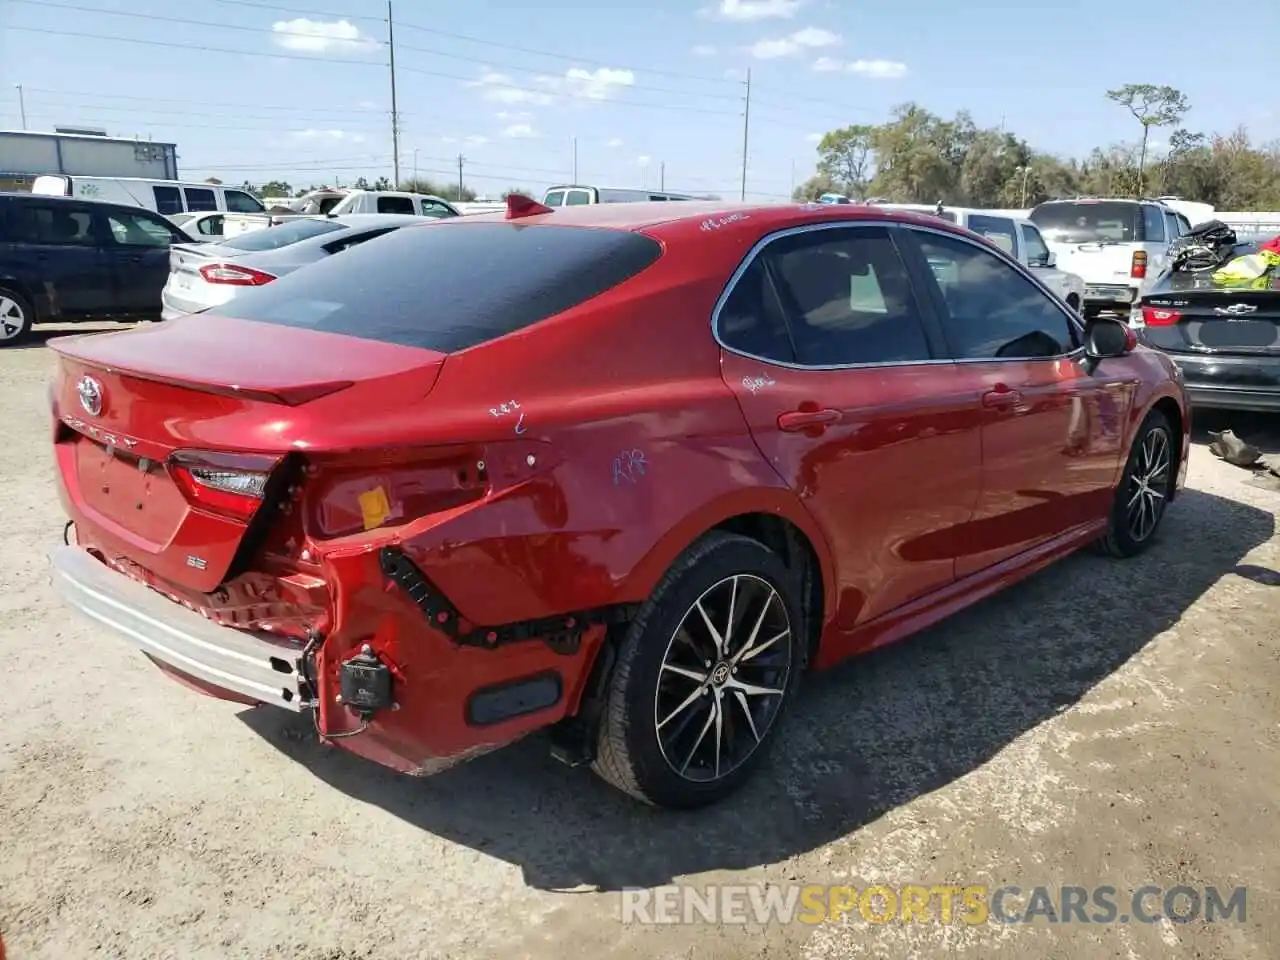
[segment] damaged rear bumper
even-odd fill
[[[86,550],[75,546],[60,546],[50,553],[54,589],[68,604],[139,649],[161,665],[211,687],[226,690],[253,701],[299,712],[312,706],[300,664],[301,651],[291,645],[218,624],[104,564]]]

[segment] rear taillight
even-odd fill
[[[1132,256],[1131,265],[1131,278],[1142,279],[1146,277],[1147,265],[1147,253],[1144,251],[1135,251]]]
[[[182,451],[171,456],[168,463],[169,472],[189,502],[195,507],[243,522],[250,521],[261,505],[271,473],[278,461],[269,457],[234,455]]]
[[[230,264],[210,264],[200,268],[199,272],[205,281],[212,284],[247,286],[257,286],[266,284],[274,280],[276,276],[266,272],[243,266]]]
[[[1182,319],[1180,311],[1148,306],[1142,306],[1142,322],[1149,327],[1159,327],[1175,325]]]

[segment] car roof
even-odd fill
[[[757,235],[779,229],[820,222],[870,220],[899,222],[963,232],[948,222],[919,212],[852,204],[795,203],[756,203],[721,201],[669,201],[582,205],[556,208],[551,212],[524,217],[515,222],[532,225],[555,225],[606,228],[660,234],[693,230],[703,233],[746,233]],[[443,226],[488,222],[508,222],[505,213],[493,212],[432,221]]]

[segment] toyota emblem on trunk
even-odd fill
[[[77,391],[81,405],[90,416],[97,416],[101,413],[103,397],[101,384],[94,377],[86,376],[77,383]]]

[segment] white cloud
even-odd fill
[[[497,119],[509,122],[526,122],[532,119],[533,115],[529,112],[525,111],[500,111],[495,114]]]
[[[717,53],[717,48],[713,46],[705,44],[698,44],[691,48],[692,55],[702,57],[714,57]]]
[[[293,139],[301,141],[309,141],[362,143],[365,139],[364,135],[345,131],[341,129],[326,129],[309,128],[299,131],[293,131],[290,135]]]
[[[503,136],[511,138],[532,138],[536,135],[531,125],[524,123],[519,123],[508,126],[503,132]]]
[[[792,56],[806,49],[812,49],[838,45],[842,41],[839,35],[824,29],[808,27],[781,38],[760,40],[749,48],[751,55],[759,59],[771,59]]]
[[[488,143],[489,139],[481,135],[469,135],[464,138],[464,142],[473,146],[479,146]]]
[[[649,165],[651,161],[651,157],[647,155],[642,155],[636,158],[636,164],[643,167]]]
[[[601,67],[591,72],[580,68],[572,68],[567,71],[561,84],[571,95],[593,100],[603,100],[622,89],[631,86],[635,83],[635,77],[631,70]]]
[[[477,80],[467,82],[467,86],[479,89],[482,97],[492,102],[513,105],[518,104],[551,105],[561,98],[595,100],[607,100],[618,91],[634,84],[636,76],[629,70],[603,67],[592,71],[573,67],[561,76],[540,75],[533,78],[532,86],[523,86],[514,82],[510,76],[486,69]]]
[[[606,146],[610,148],[615,148],[619,147],[623,145],[623,139],[615,137],[607,141]]]
[[[346,20],[326,21],[297,18],[292,20],[275,22],[272,26],[272,39],[275,44],[289,50],[310,53],[341,53],[368,52],[378,47],[378,43],[361,32],[357,27]]]
[[[855,74],[874,79],[896,79],[906,76],[908,72],[907,64],[901,62],[881,59],[861,59],[853,61],[843,61],[827,57],[819,57],[812,65],[813,70],[820,72],[843,72]]]
[[[721,0],[715,7],[705,10],[704,15],[717,19],[741,22],[754,22],[767,19],[792,18],[802,5],[803,0]]]
[[[374,110],[379,108],[379,103],[372,101],[366,100],[358,103],[356,108],[363,110]]]
[[[820,133],[811,133],[805,136],[805,140],[810,143],[816,144],[820,142],[824,135]]]

